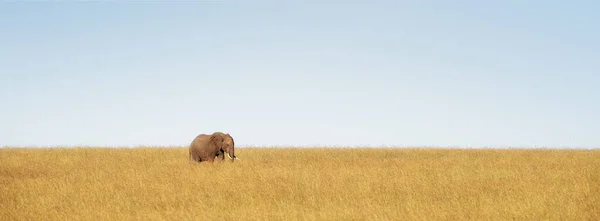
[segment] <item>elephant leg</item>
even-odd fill
[[[212,157],[207,157],[209,158],[205,161],[211,162],[214,162],[215,157],[214,156]]]
[[[200,157],[196,154],[195,153],[191,153],[190,156],[190,162],[199,162],[201,161]]]
[[[217,153],[217,159],[221,161],[224,161],[224,153],[225,152],[221,151]]]
[[[206,157],[205,161],[212,162],[214,162],[214,160],[216,156],[216,154],[207,154],[206,156],[205,154],[205,159]]]

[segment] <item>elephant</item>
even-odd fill
[[[191,143],[189,147],[189,158],[190,162],[200,162],[204,161],[213,162],[216,156],[220,161],[224,161],[224,157],[225,153],[232,163],[236,158],[234,151],[234,141],[232,137],[229,133],[215,132],[210,135],[208,134],[200,134],[195,137]]]

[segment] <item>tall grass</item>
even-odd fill
[[[600,151],[594,150],[426,149],[368,149],[286,148],[236,148],[236,155],[242,160],[233,162],[189,164],[186,148],[2,148],[0,152],[0,219],[5,220],[514,220],[600,220]]]

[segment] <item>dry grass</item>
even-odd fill
[[[242,159],[234,163],[189,164],[186,148],[59,148],[29,149],[5,148],[0,150],[0,217],[4,220],[514,220],[600,220],[600,151],[581,150],[393,149],[353,149],[295,148],[284,149],[238,148],[235,153]]]

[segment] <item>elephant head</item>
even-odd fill
[[[229,133],[216,132],[212,134],[211,138],[214,140],[219,152],[223,152],[232,162],[237,158],[235,155],[235,143],[232,137]]]

